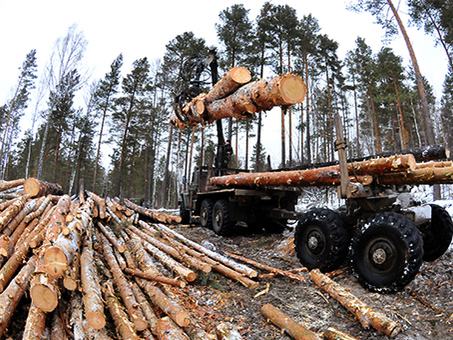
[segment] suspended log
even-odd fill
[[[125,277],[118,264],[113,253],[113,251],[109,244],[108,240],[101,234],[99,234],[100,240],[102,247],[105,260],[106,260],[113,275],[116,286],[129,315],[137,330],[142,330],[147,328],[147,323],[136,301],[132,290],[129,283]]]
[[[429,185],[434,184],[453,184],[453,167],[430,167],[426,168],[423,168],[408,172],[404,172],[384,174],[378,176],[377,182],[382,185],[421,185],[425,184]]]
[[[204,247],[197,243],[190,240],[186,238],[182,235],[176,232],[161,224],[157,224],[155,225],[161,232],[168,233],[178,239],[182,242],[212,258],[213,259],[218,261],[232,268],[236,271],[240,273],[244,274],[252,278],[253,278],[258,276],[258,272],[244,265],[238,263]]]
[[[157,221],[163,223],[170,223],[172,222],[179,223],[182,221],[181,220],[180,216],[174,216],[169,214],[159,213],[155,212],[151,210],[137,205],[126,199],[124,199],[124,202],[127,207],[141,214],[150,218],[155,221]]]
[[[169,317],[162,317],[158,322],[156,326],[156,330],[157,336],[159,340],[190,340],[190,339],[179,326],[174,323]]]
[[[113,319],[117,330],[123,339],[138,340],[141,338],[136,334],[133,325],[128,319],[126,314],[122,308],[119,302],[115,297],[115,293],[112,282],[106,280],[104,287],[103,286],[104,297],[108,307],[111,315]]]
[[[24,331],[22,339],[25,340],[39,340],[43,339],[45,327],[46,319],[46,314],[40,309],[32,302],[30,306],[28,316],[26,322]]]
[[[334,327],[330,327],[325,331],[323,333],[323,338],[326,340],[358,340],[358,339],[346,333],[345,333]]]
[[[26,202],[29,197],[28,195],[25,195],[14,201],[14,203],[12,204],[0,214],[0,231],[1,231],[5,228],[9,221],[13,219],[23,208],[24,207]]]
[[[129,226],[129,229],[133,231],[143,239],[150,243],[156,247],[170,255],[174,258],[196,269],[203,271],[204,273],[208,273],[211,271],[212,267],[196,258],[179,251],[176,249],[160,241],[156,238],[152,237],[133,226]],[[144,229],[148,227],[146,223],[140,220],[139,223]]]
[[[272,273],[282,276],[301,282],[306,282],[305,278],[299,275],[292,273],[288,271],[284,271],[255,261],[249,259],[226,251],[224,251],[224,253],[233,258],[253,266],[260,269],[266,270]]]
[[[3,292],[0,296],[0,338],[2,338],[10,321],[12,316],[24,293],[27,291],[32,274],[35,269],[37,258],[36,254],[30,258],[17,275]]]
[[[273,323],[279,327],[293,338],[297,340],[321,340],[322,338],[320,335],[309,330],[301,325],[277,308],[270,304],[266,304],[262,306],[261,311],[262,314]]]
[[[92,246],[92,240],[91,235],[89,232],[84,239],[84,245],[80,259],[80,276],[83,295],[83,303],[85,307],[85,317],[90,327],[96,329],[100,329],[104,327],[106,322],[106,318],[104,312],[104,306],[102,298],[102,292],[100,282],[100,278],[94,265],[94,256]]]
[[[0,292],[3,292],[7,285],[14,275],[16,271],[19,267],[25,260],[28,254],[30,247],[30,243],[35,240],[43,239],[46,225],[49,221],[52,214],[53,209],[50,209],[47,214],[47,215],[34,229],[30,230],[29,234],[25,236],[24,242],[18,242],[19,246],[8,260],[0,270]]]
[[[402,329],[399,324],[393,321],[381,313],[375,310],[360,300],[351,293],[347,291],[340,285],[329,278],[318,270],[314,268],[309,274],[310,279],[319,287],[330,295],[334,299],[338,301],[357,317],[358,320],[365,329],[369,329],[371,325],[377,330],[391,337],[396,336]]]
[[[296,186],[300,187],[305,186],[319,186],[340,185],[341,181],[340,166],[332,166],[330,167],[304,170],[300,170],[276,172],[250,173],[241,173],[234,175],[230,175],[219,177],[214,177],[210,179],[210,184],[223,187],[236,186],[242,187],[247,186]],[[349,174],[353,183],[357,180],[363,184],[370,184],[371,180],[370,175],[378,175],[391,172],[414,170],[416,166],[415,158],[411,155],[404,155],[400,156],[392,156],[388,158],[376,159],[353,163],[348,165]]]
[[[30,197],[42,196],[51,195],[63,195],[63,188],[58,184],[54,183],[50,183],[34,178],[28,178],[24,184],[24,190],[26,194],[30,195]]]

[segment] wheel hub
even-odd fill
[[[383,238],[378,238],[371,243],[368,252],[369,259],[370,263],[374,269],[380,272],[386,272],[392,269],[396,264],[397,250],[394,245],[389,239]]]
[[[373,261],[377,264],[381,264],[385,262],[387,256],[385,250],[381,248],[374,250],[372,257]]]
[[[308,247],[313,250],[317,248],[318,244],[319,243],[317,238],[312,236],[312,237],[309,238],[308,243]]]
[[[307,250],[314,256],[318,256],[322,254],[325,250],[326,245],[326,241],[325,237],[321,231],[315,226],[309,228],[306,235],[306,239]]]

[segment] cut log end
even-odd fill
[[[106,323],[106,319],[104,314],[100,312],[90,312],[86,314],[86,319],[88,324],[91,328],[96,329],[98,330],[103,328],[104,327]]]
[[[204,112],[206,107],[205,106],[204,102],[201,100],[197,100],[195,104],[195,110],[198,114],[202,115]]]
[[[30,294],[34,304],[40,309],[45,312],[51,312],[57,307],[58,303],[58,297],[57,293],[48,287],[39,283],[32,286],[30,290]]]
[[[26,180],[24,184],[24,191],[32,197],[34,197],[38,195],[40,191],[40,185],[38,181],[34,178],[30,178]]]
[[[251,81],[251,75],[250,71],[247,68],[239,66],[230,70],[230,73],[231,77],[236,83],[241,84],[245,84]]]
[[[68,290],[73,291],[77,289],[78,285],[77,286],[77,281],[72,278],[67,277],[63,279],[63,286]]]
[[[142,331],[148,328],[148,323],[142,318],[138,318],[134,320],[134,325],[137,331]]]
[[[66,256],[60,248],[54,247],[50,247],[45,253],[43,259],[44,266],[47,273],[52,276],[59,277],[62,275],[67,268],[67,260]]]
[[[280,92],[283,99],[289,104],[295,104],[301,102],[305,96],[306,88],[302,80],[298,77],[294,75],[287,75],[281,79],[279,86],[280,86]]]

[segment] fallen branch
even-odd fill
[[[273,323],[279,327],[293,338],[297,340],[320,340],[322,339],[320,335],[309,330],[301,325],[277,308],[270,304],[266,304],[262,306],[261,311],[262,314]]]
[[[383,314],[375,310],[371,307],[360,300],[352,294],[348,292],[341,286],[316,269],[314,269],[309,274],[310,279],[319,287],[344,306],[352,313],[356,316],[358,320],[365,329],[369,329],[371,326],[383,333],[392,337],[396,336],[402,329],[398,324],[387,317]]]
[[[135,276],[148,280],[171,285],[177,287],[183,288],[186,286],[185,282],[178,279],[167,278],[167,277],[159,275],[158,276],[141,271],[136,269],[126,268],[123,271],[128,274],[131,275]]]

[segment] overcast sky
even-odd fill
[[[165,51],[165,45],[178,35],[186,31],[193,31],[195,36],[206,39],[208,45],[219,46],[214,25],[219,22],[219,13],[231,5],[241,3],[250,11],[250,19],[255,19],[265,1],[259,0],[234,1],[230,0],[130,0],[126,1],[110,0],[79,0],[75,1],[59,0],[0,0],[0,45],[2,49],[0,56],[0,106],[11,98],[19,74],[18,70],[30,49],[36,49],[40,75],[49,57],[56,39],[65,35],[69,26],[75,23],[84,33],[88,41],[85,62],[95,80],[103,77],[118,54],[123,53],[124,59],[123,75],[128,73],[134,60],[147,56],[150,61],[163,57]],[[382,46],[383,31],[368,13],[357,14],[346,10],[346,4],[350,1],[336,0],[319,0],[313,1],[291,0],[272,0],[273,4],[287,4],[296,9],[299,18],[310,13],[318,20],[322,32],[339,43],[339,57],[343,59],[347,51],[355,48],[355,41],[358,36],[364,37],[376,54]],[[444,78],[447,68],[445,53],[441,49],[434,46],[433,38],[414,28],[408,28],[415,52],[418,57],[421,71],[434,87],[436,96],[440,98]],[[395,39],[390,45],[396,53],[408,60],[408,51],[402,39]],[[31,114],[27,113],[26,120],[31,120]]]

